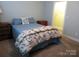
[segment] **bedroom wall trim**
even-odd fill
[[[75,41],[79,43],[79,39],[75,38],[76,37],[69,36],[64,34],[64,36],[70,38],[70,39]]]

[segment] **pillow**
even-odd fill
[[[12,24],[15,25],[21,25],[22,24],[22,20],[19,18],[13,18]]]
[[[22,23],[23,24],[29,24],[29,22],[27,18],[23,17],[21,17]]]
[[[27,18],[29,22],[30,23],[34,23],[35,21],[34,17],[30,16],[28,17]]]

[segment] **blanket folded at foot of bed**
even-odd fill
[[[34,28],[36,29],[25,30],[18,36],[16,40],[15,45],[19,50],[22,54],[24,54],[30,51],[33,47],[42,42],[50,39],[51,38],[60,37],[61,35],[59,31],[55,28],[54,28],[51,26],[41,26],[43,27]]]

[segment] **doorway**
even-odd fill
[[[54,7],[53,17],[53,21],[52,26],[58,28],[59,30],[59,31],[63,32],[64,22],[65,15],[66,7],[66,2],[55,2]]]

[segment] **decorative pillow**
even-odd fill
[[[35,21],[34,17],[30,16],[26,18],[29,20],[29,23],[34,23]]]
[[[15,25],[21,25],[22,24],[22,20],[19,18],[13,18],[12,24]]]
[[[23,24],[29,24],[29,22],[27,18],[23,17],[21,17],[22,23]]]

